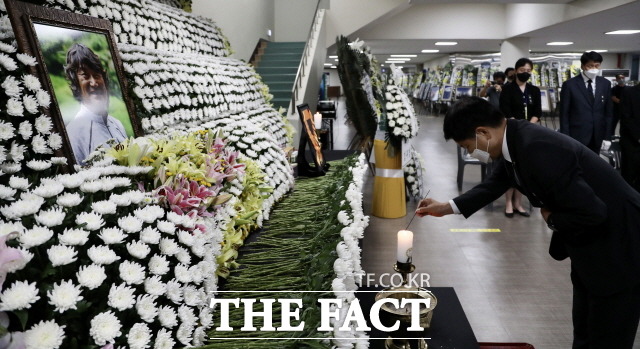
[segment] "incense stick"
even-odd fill
[[[417,215],[417,211],[418,210],[414,211],[414,214],[412,218],[409,223],[405,229],[405,230],[409,230],[408,229],[411,224],[413,220],[416,216]],[[422,200],[419,201],[421,201],[427,198],[430,192],[430,189],[429,189],[425,196]]]

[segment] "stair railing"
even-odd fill
[[[312,22],[299,66],[296,75],[293,87],[291,105],[291,113],[296,113],[296,105],[302,85],[302,79],[305,75],[305,72],[307,68],[308,58],[311,52],[311,46],[314,41],[317,40],[318,30],[318,26],[321,24],[323,15],[325,10],[319,8],[322,0],[318,0],[316,6],[313,22]]]

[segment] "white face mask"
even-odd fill
[[[492,160],[488,151],[489,149],[490,140],[488,140],[487,149],[487,151],[485,151],[478,149],[478,136],[476,133],[476,149],[469,155],[474,158],[475,158],[481,162],[482,163],[487,164],[491,162]]]
[[[590,79],[594,80],[600,74],[600,70],[598,69],[591,69],[584,71],[584,74]]]

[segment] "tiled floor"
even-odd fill
[[[539,349],[559,349],[570,348],[572,339],[571,310],[572,288],[569,276],[569,261],[557,262],[547,254],[551,234],[538,211],[534,210],[529,218],[519,216],[509,219],[504,216],[504,199],[498,199],[491,208],[485,208],[468,219],[457,216],[415,218],[410,228],[414,233],[414,261],[417,273],[429,273],[431,286],[454,286],[478,340],[494,342],[529,342]],[[421,124],[419,135],[413,143],[426,162],[425,180],[426,188],[431,190],[430,197],[443,201],[459,195],[456,183],[457,161],[455,143],[445,142],[442,135],[442,117],[421,115],[419,119]],[[408,216],[397,219],[383,219],[372,216],[363,241],[363,266],[366,272],[376,275],[393,272],[397,231],[406,228],[417,202],[410,201],[407,206]],[[344,149],[351,139],[352,131],[344,123],[344,98],[338,102],[338,120],[335,125],[335,149]],[[480,166],[467,166],[464,177],[463,192],[480,182]],[[369,177],[365,189],[365,213],[371,213],[371,191],[373,178]],[[500,232],[451,232],[450,229],[481,229],[485,228],[500,229]],[[640,348],[640,336],[637,336],[635,348]],[[436,308],[433,321],[438,321]]]

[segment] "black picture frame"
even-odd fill
[[[63,147],[55,152],[55,156],[63,156],[67,158],[69,166],[64,169],[72,173],[73,165],[78,163],[72,147],[58,99],[57,92],[53,85],[38,36],[37,26],[42,33],[49,27],[68,33],[77,32],[91,36],[104,41],[108,47],[106,67],[100,61],[105,77],[109,73],[116,76],[118,82],[111,82],[113,88],[108,88],[109,84],[104,83],[108,101],[107,106],[115,100],[119,103],[121,114],[116,118],[110,115],[111,111],[107,109],[107,125],[114,124],[114,119],[119,121],[128,119],[129,124],[119,124],[125,131],[127,137],[138,137],[143,136],[141,124],[136,116],[133,102],[129,95],[122,62],[117,48],[112,26],[110,22],[106,20],[74,13],[13,0],[4,0],[19,49],[23,52],[36,58],[38,63],[35,67],[30,67],[30,72],[39,78],[43,84],[43,88],[50,94],[52,102],[48,109],[41,108],[41,113],[51,118],[55,131],[59,133],[63,140]],[[94,151],[97,146],[87,150]],[[81,102],[78,102],[78,108],[81,108]],[[114,129],[106,128],[110,133]],[[92,123],[89,131],[93,130]]]
[[[308,104],[302,104],[297,106],[297,110],[301,121],[302,127],[297,158],[298,176],[315,177],[325,175],[329,168],[329,164],[327,164],[322,149],[319,138],[317,134],[314,122],[314,119]],[[307,159],[307,146],[308,144],[313,160],[313,165]]]

